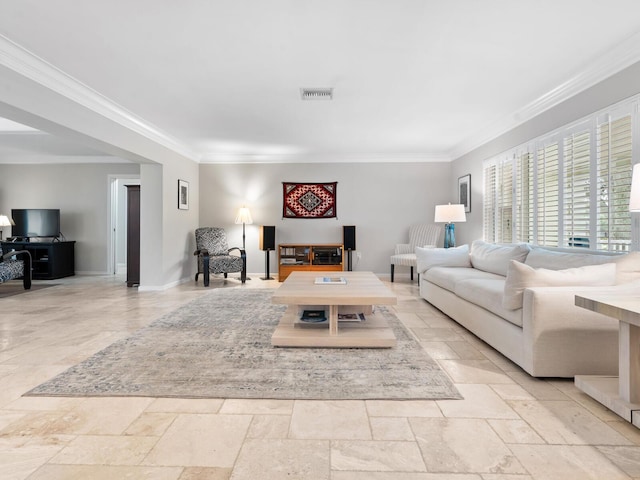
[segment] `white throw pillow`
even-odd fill
[[[529,244],[520,244],[504,245],[487,243],[481,240],[477,240],[472,243],[471,254],[471,262],[474,268],[487,272],[494,273],[500,275],[506,276],[510,261],[515,260],[523,262],[526,258],[530,250]]]
[[[469,256],[469,245],[461,245],[463,246],[448,248],[428,248],[416,247],[417,272],[420,274],[436,266],[457,267],[471,267]]]
[[[616,281],[616,265],[611,263],[559,270],[553,270],[541,268],[536,269],[517,261],[511,261],[509,267],[504,287],[504,294],[502,302],[503,308],[511,310],[522,308],[523,302],[523,294],[525,289],[531,287],[562,286],[597,286],[614,285]]]
[[[616,273],[617,279],[616,284],[625,284],[640,279],[640,252],[635,251],[622,255],[614,256],[612,260],[616,265]]]

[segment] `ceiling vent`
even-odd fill
[[[302,100],[332,100],[333,94],[333,88],[300,88]]]

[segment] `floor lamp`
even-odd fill
[[[244,206],[240,208],[235,219],[235,224],[242,224],[243,231],[242,232],[242,239],[243,241],[242,248],[246,253],[245,234],[245,224],[251,224],[253,223],[251,215],[249,209]],[[250,280],[250,278],[248,277],[245,279]]]
[[[445,229],[444,248],[455,247],[455,233],[454,231],[455,227],[454,222],[466,222],[466,216],[463,204],[450,204],[450,203],[446,205],[436,205],[435,210],[435,217],[434,221],[437,223],[445,223]]]

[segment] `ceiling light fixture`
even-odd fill
[[[332,100],[333,96],[333,88],[300,88],[302,100]]]

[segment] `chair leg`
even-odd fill
[[[241,260],[243,260],[243,264],[241,272],[241,283],[244,285],[247,279],[246,264],[246,256]]]
[[[394,280],[394,264],[391,264],[391,281],[393,284]]]
[[[204,286],[207,287],[209,286],[210,276],[210,260],[208,255],[203,256],[203,268],[204,282]]]
[[[410,278],[412,282],[414,277],[413,270],[413,266],[411,266],[410,269]]]
[[[32,266],[31,255],[29,254],[23,256],[24,258],[23,262],[24,270],[23,282],[23,286],[25,290],[30,290],[32,283]]]
[[[419,273],[417,274],[418,286],[420,285],[420,275]]]

